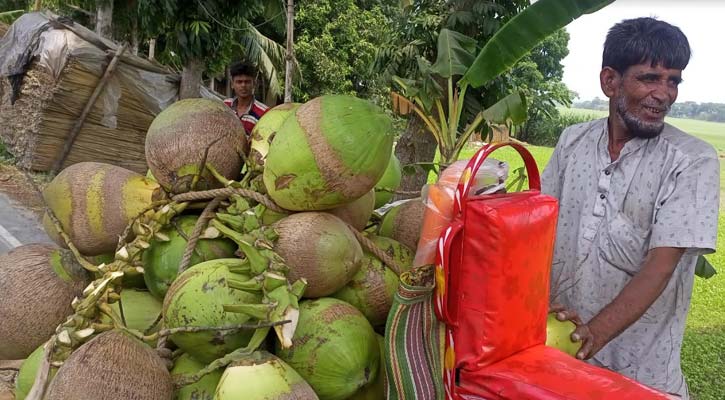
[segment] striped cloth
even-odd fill
[[[240,115],[237,111],[238,98],[234,97],[234,98],[225,99],[224,103],[231,108],[240,119],[244,126],[247,135],[249,135],[260,118],[269,110],[268,106],[258,100],[254,99],[247,112]]]
[[[445,397],[442,376],[444,325],[436,318],[433,301],[433,268],[429,264],[402,274],[398,291],[395,295],[386,325],[385,340],[385,356],[387,381],[386,396],[387,400],[441,400]]]

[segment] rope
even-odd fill
[[[202,232],[207,226],[209,221],[214,217],[214,213],[216,209],[222,201],[222,197],[216,197],[210,202],[206,206],[196,222],[194,229],[187,243],[183,257],[179,266],[178,274],[181,274],[188,268],[199,238]]]
[[[251,190],[232,188],[222,188],[203,191],[188,192],[186,193],[178,194],[172,197],[173,201],[181,202],[190,201],[202,201],[220,197],[223,198],[227,198],[233,195],[239,195],[256,201],[271,210],[276,212],[285,213],[287,211],[280,207],[268,197],[260,193]]]
[[[372,241],[356,229],[350,225],[348,226],[356,238],[365,249],[372,253],[377,257],[392,270],[398,277],[403,269],[395,262],[395,260],[391,257],[381,249]]]

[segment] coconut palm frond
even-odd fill
[[[284,46],[267,37],[250,24],[249,29],[245,31],[245,35],[242,39],[245,45],[245,50],[250,52],[255,51],[250,47],[257,47],[259,51],[266,53],[273,64],[279,69],[284,69],[285,61],[285,54],[286,50]]]
[[[269,82],[269,90],[274,96],[278,97],[283,95],[283,90],[281,86],[278,78],[277,69],[273,67],[273,64],[265,52],[261,52],[261,57],[263,61],[260,65],[262,66],[262,70]]]

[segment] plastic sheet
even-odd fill
[[[437,242],[443,229],[451,222],[453,210],[453,201],[457,185],[469,160],[459,160],[445,169],[435,184],[425,186],[422,191],[423,202],[426,206],[421,233],[413,265],[415,267],[434,263]],[[494,159],[487,159],[475,175],[472,189],[469,196],[495,193],[503,189],[509,170],[508,164]]]
[[[21,80],[24,74],[34,60],[57,80],[61,78],[61,74],[69,62],[76,62],[100,79],[117,48],[116,44],[100,37],[86,28],[49,12],[26,13],[14,22],[4,37],[0,38],[0,77],[13,77],[17,80]],[[115,129],[119,101],[122,95],[130,95],[139,101],[144,109],[157,114],[175,101],[178,96],[180,76],[175,72],[141,58],[132,55],[127,51],[121,58],[112,77],[96,102],[103,108],[102,125]],[[214,93],[202,87],[202,97],[220,99]],[[14,90],[19,90],[19,83],[15,85]],[[85,39],[92,38],[93,42]]]

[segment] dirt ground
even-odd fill
[[[28,179],[24,173],[14,166],[5,164],[0,164],[0,191],[12,199],[38,215],[42,215],[43,207],[42,198],[33,185]],[[40,190],[47,182],[47,178],[40,174],[30,173],[29,175]]]

